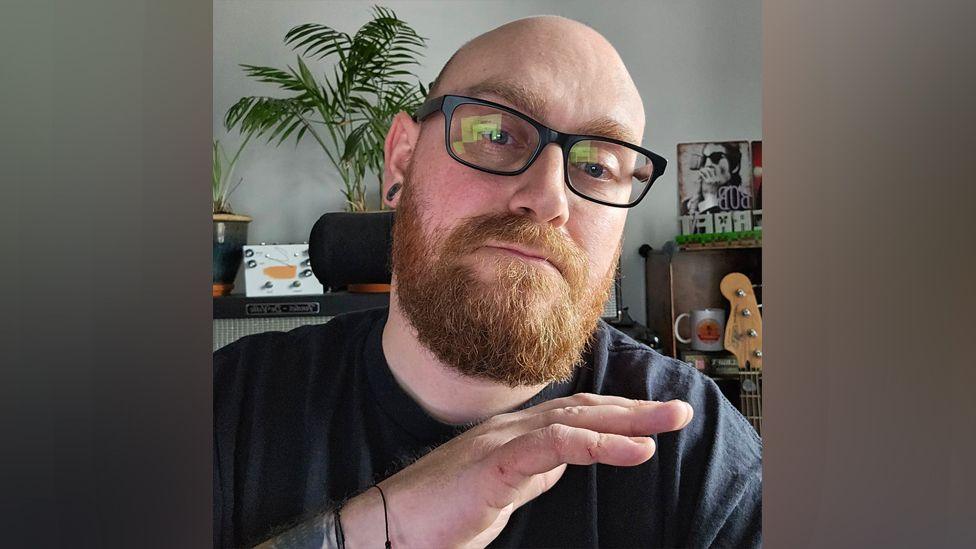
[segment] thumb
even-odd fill
[[[518,508],[552,488],[564,474],[568,464],[564,463],[551,470],[544,473],[535,475],[529,478],[524,488],[519,491],[519,498],[514,502],[517,509]]]
[[[497,537],[507,524],[510,517],[516,508],[516,504],[513,502],[500,509],[497,516],[489,527],[480,533],[467,543],[459,546],[459,549],[484,549]]]

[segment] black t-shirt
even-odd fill
[[[214,546],[251,546],[267,538],[272,530],[322,511],[402,469],[408,463],[457,435],[461,429],[432,419],[396,382],[383,355],[381,340],[387,308],[342,315],[323,325],[305,326],[286,332],[269,332],[246,337],[214,352]],[[580,391],[662,401],[678,398],[689,402],[696,412],[691,423],[679,432],[656,435],[657,450],[651,459],[637,467],[571,465],[553,488],[517,510],[491,547],[750,547],[761,542],[761,442],[754,430],[711,381],[689,365],[661,355],[601,322],[593,345],[571,381],[549,385],[519,409]]]

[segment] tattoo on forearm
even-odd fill
[[[333,549],[337,547],[334,536],[334,516],[333,512],[327,512],[297,525],[279,534],[258,546],[261,549]]]

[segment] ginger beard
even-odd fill
[[[581,249],[548,224],[537,224],[527,217],[508,214],[484,215],[466,219],[451,231],[436,230],[424,231],[420,199],[414,196],[413,186],[406,180],[394,224],[392,254],[398,304],[417,333],[419,341],[442,362],[463,375],[502,383],[511,387],[539,385],[570,379],[595,330],[612,284],[620,251],[619,242],[614,262],[594,288],[590,288],[588,258]],[[487,242],[514,243],[545,252],[559,273],[545,266],[505,254],[485,254],[481,248]]]

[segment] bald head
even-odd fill
[[[642,101],[631,77],[615,49],[602,35],[582,23],[558,16],[538,16],[513,21],[474,38],[459,49],[445,66],[431,90],[431,97],[447,94],[467,95],[502,101],[560,131],[608,136],[639,144],[644,128],[644,113]]]

